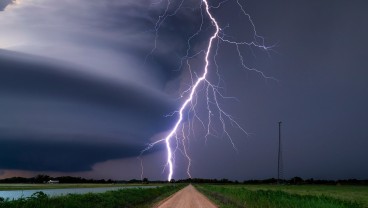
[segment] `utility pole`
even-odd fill
[[[278,172],[277,183],[280,184],[280,180],[282,177],[282,159],[281,142],[281,126],[282,122],[280,121],[278,122],[279,132],[279,136],[278,153]]]

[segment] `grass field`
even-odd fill
[[[237,207],[258,208],[342,208],[368,208],[368,186],[346,186],[312,185],[282,185],[278,186],[274,185],[197,185],[198,189],[221,206],[227,208]]]
[[[131,208],[146,208],[150,207],[184,187],[186,185],[168,185],[155,188],[144,189],[142,188],[127,189],[123,189],[115,191],[109,191],[104,193],[92,194],[93,193],[85,194],[69,194],[64,196],[54,197],[49,197],[41,192],[38,192],[31,197],[12,201],[0,201],[0,208],[66,208],[64,207],[73,208],[114,208],[118,207]]]
[[[248,185],[247,188],[251,190],[275,190],[284,191],[293,194],[306,195],[323,196],[321,195],[328,196],[333,198],[340,199],[350,201],[355,201],[362,204],[364,208],[368,208],[368,186],[340,185],[341,186],[331,185],[291,185],[285,186],[263,185]]]

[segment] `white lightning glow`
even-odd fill
[[[191,88],[190,94],[189,96],[182,105],[179,111],[179,118],[173,128],[164,140],[165,140],[168,155],[167,156],[167,163],[169,167],[168,181],[172,180],[173,170],[173,163],[172,156],[173,158],[172,151],[170,141],[175,133],[177,132],[179,126],[182,122],[183,118],[183,113],[185,109],[186,109],[188,105],[193,99],[193,97],[197,89],[201,82],[205,81],[208,72],[209,62],[209,56],[212,46],[213,40],[217,37],[220,30],[220,29],[217,22],[210,12],[208,3],[206,0],[202,0],[205,5],[206,11],[210,18],[216,29],[215,33],[211,36],[206,53],[205,60],[206,65],[205,63],[204,71],[201,77],[199,77],[195,83]]]
[[[193,118],[198,120],[206,131],[205,140],[207,142],[208,137],[214,134],[212,132],[218,132],[212,127],[214,111],[217,112],[219,122],[222,128],[223,133],[229,140],[234,149],[237,150],[234,142],[230,134],[227,130],[227,125],[230,124],[234,127],[239,129],[246,134],[249,134],[235,120],[232,116],[224,111],[219,102],[219,99],[236,99],[232,97],[225,97],[220,91],[220,86],[221,78],[216,58],[218,54],[219,44],[221,42],[235,46],[241,66],[246,70],[255,72],[265,79],[275,79],[266,75],[262,72],[253,67],[249,67],[245,64],[243,56],[240,49],[241,46],[254,47],[267,51],[272,47],[266,47],[264,38],[257,34],[253,21],[248,13],[246,13],[241,3],[237,0],[233,0],[238,6],[241,12],[248,18],[253,30],[253,41],[249,42],[245,41],[237,42],[226,38],[224,31],[228,26],[221,29],[218,22],[210,10],[219,8],[231,0],[225,0],[214,6],[210,6],[207,0],[201,0],[200,9],[201,13],[201,23],[199,29],[188,39],[186,55],[181,59],[181,63],[179,69],[183,67],[185,60],[189,71],[192,82],[188,89],[181,94],[181,98],[185,99],[179,110],[167,116],[179,115],[173,128],[168,133],[166,137],[150,144],[142,152],[146,151],[159,143],[165,143],[167,152],[167,161],[166,166],[168,170],[167,180],[169,181],[173,178],[174,170],[175,153],[178,148],[188,161],[187,174],[191,178],[190,170],[192,161],[188,153],[188,148],[186,143],[189,143],[189,137],[191,133],[194,134],[193,122],[186,125],[183,121],[186,111],[194,113]],[[203,5],[206,14],[215,30],[209,38],[208,43],[205,50],[202,50],[190,57],[189,52],[191,49],[191,40],[202,32],[204,21],[204,15],[202,11]],[[179,1],[179,6],[171,13],[169,13],[169,8],[172,2],[168,0],[164,13],[158,19],[155,25],[155,39],[153,48],[146,58],[155,52],[157,45],[157,40],[159,36],[159,30],[165,19],[178,13],[183,4],[184,0]],[[198,95],[199,91],[204,91],[206,96],[207,123],[202,120],[196,111],[196,107],[198,100]],[[200,76],[192,72],[189,60],[200,55],[204,53],[204,66]],[[217,76],[219,80],[217,84],[211,83],[207,78],[211,61],[214,63],[214,72]],[[176,146],[174,149],[172,146],[173,141],[176,141]],[[179,142],[182,146],[182,149],[179,149]],[[189,132],[185,133],[185,126]],[[201,89],[202,83],[205,87]],[[142,167],[142,178],[143,176],[143,165]]]

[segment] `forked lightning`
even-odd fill
[[[236,149],[235,144],[230,134],[227,130],[227,125],[231,124],[234,127],[238,128],[246,134],[247,133],[235,120],[231,115],[225,112],[219,103],[219,99],[225,98],[219,90],[219,84],[214,84],[207,78],[209,73],[214,72],[220,78],[216,57],[218,56],[219,42],[234,45],[239,56],[239,60],[242,67],[246,70],[252,71],[257,73],[264,78],[269,79],[275,79],[267,76],[263,72],[248,66],[244,63],[244,57],[240,49],[241,46],[255,47],[267,51],[272,48],[265,46],[265,42],[264,38],[257,34],[256,28],[250,15],[246,13],[241,3],[237,0],[226,0],[221,2],[216,5],[210,5],[208,0],[201,0],[200,8],[201,12],[201,25],[197,32],[192,35],[188,40],[187,55],[182,58],[181,67],[185,61],[189,69],[192,80],[191,86],[180,95],[185,99],[179,110],[169,116],[178,116],[174,126],[168,133],[166,137],[150,144],[142,153],[147,150],[160,143],[165,143],[167,152],[167,161],[166,166],[168,169],[167,181],[171,181],[174,173],[174,164],[175,154],[178,149],[185,156],[188,161],[187,174],[191,178],[190,170],[192,161],[188,153],[187,146],[190,132],[194,127],[189,123],[184,122],[185,111],[191,112],[194,114],[193,118],[197,119],[202,125],[206,129],[206,133],[205,137],[207,142],[208,136],[212,135],[211,131],[214,131],[211,126],[213,122],[214,111],[217,111],[217,118],[221,125],[223,132],[229,140],[234,149]],[[253,38],[250,42],[245,41],[239,42],[228,39],[224,32],[225,27],[221,28],[215,17],[211,12],[211,9],[218,9],[224,4],[229,2],[234,2],[245,17],[247,17],[252,28]],[[189,57],[189,51],[191,48],[191,40],[202,31],[204,15],[207,15],[211,23],[215,30],[209,38],[206,49],[199,52],[193,56]],[[184,0],[179,1],[178,6],[173,12],[169,13],[169,8],[173,1],[167,0],[167,4],[164,13],[158,19],[155,25],[155,38],[154,47],[148,56],[155,52],[157,45],[158,33],[161,26],[165,20],[171,16],[176,15],[182,7]],[[196,112],[196,106],[198,101],[197,96],[200,86],[204,86],[206,98],[206,103],[207,117],[205,122]],[[204,65],[200,76],[193,74],[188,60],[202,53],[204,54]],[[213,60],[214,65],[212,70],[210,60]],[[173,147],[173,141],[177,141],[175,147]],[[185,128],[187,128],[189,133],[186,133]],[[143,176],[143,165],[142,167],[142,178]],[[155,4],[162,3],[161,1]]]

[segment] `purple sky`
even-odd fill
[[[214,28],[206,15],[201,26],[201,1],[189,0],[179,1],[174,1],[167,9],[169,14],[159,29],[156,50],[150,54],[154,46],[156,21],[166,8],[166,1],[134,0],[21,0],[16,2],[0,0],[0,177],[31,176],[38,174],[70,175],[92,178],[130,179],[140,178],[141,168],[138,155],[149,143],[165,137],[177,118],[164,116],[178,109],[183,100],[179,96],[191,83],[186,60],[181,62],[187,53],[191,56],[205,49]],[[193,177],[210,178],[226,178],[239,180],[277,177],[277,157],[278,121],[283,121],[283,156],[284,176],[288,178],[296,176],[325,179],[368,178],[367,153],[368,143],[368,89],[366,53],[368,30],[366,23],[368,2],[361,0],[350,2],[339,0],[284,0],[280,1],[258,0],[247,1],[239,0],[244,9],[250,14],[259,34],[263,36],[267,46],[275,46],[270,52],[243,46],[239,50],[244,57],[244,63],[278,80],[265,79],[258,73],[243,69],[235,46],[219,42],[216,59],[221,80],[217,78],[215,63],[211,59],[209,80],[219,83],[221,94],[237,99],[220,99],[220,106],[251,134],[247,135],[227,122],[227,129],[236,146],[236,151],[222,130],[218,114],[214,113],[213,131],[217,133],[206,140],[202,124],[192,115],[184,122],[194,121],[187,150],[192,159],[191,173]],[[216,8],[220,1],[209,1],[214,15],[223,29],[226,38],[236,41],[252,41],[254,36],[249,19],[241,12],[236,0],[228,0]],[[166,179],[168,169],[164,170],[166,154],[164,145],[158,145],[143,155],[144,177],[151,179]],[[174,178],[186,178],[187,159],[178,150]],[[197,114],[207,123],[204,86],[198,97]],[[194,78],[203,68],[203,53],[190,60]],[[188,39],[201,28],[201,32],[190,41],[191,47],[188,51]]]

